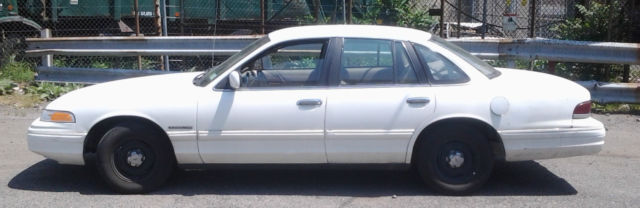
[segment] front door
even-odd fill
[[[199,149],[204,163],[326,163],[324,139],[324,118],[326,110],[327,97],[325,59],[325,52],[329,43],[329,39],[298,41],[276,45],[247,62],[238,70],[241,74],[241,84],[239,89],[214,90],[200,101],[198,109]]]

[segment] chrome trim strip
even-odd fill
[[[583,127],[581,128],[560,128],[540,129],[518,130],[499,130],[498,133],[502,135],[508,135],[527,134],[536,134],[557,133],[565,133],[576,132],[587,131],[600,130],[600,128],[598,127]]]

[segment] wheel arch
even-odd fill
[[[131,115],[119,115],[105,118],[94,124],[90,129],[87,134],[84,141],[83,150],[84,155],[95,153],[97,149],[97,145],[106,132],[115,126],[121,123],[126,122],[134,122],[142,124],[148,126],[162,135],[163,139],[167,139],[171,145],[170,145],[172,156],[173,154],[175,158],[175,152],[173,146],[167,133],[155,122],[147,118],[139,116]]]
[[[450,125],[465,125],[470,126],[483,132],[489,141],[495,159],[500,160],[504,160],[505,156],[504,144],[500,135],[494,127],[488,123],[478,118],[462,116],[457,117],[449,117],[440,119],[432,122],[422,129],[410,145],[411,145],[408,149],[410,152],[406,155],[410,156],[409,161],[412,164],[414,164],[414,156],[417,152],[417,148],[420,142],[425,142],[427,139],[426,135],[427,133],[436,129],[439,127]]]

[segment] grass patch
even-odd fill
[[[4,78],[5,79],[9,79],[15,82],[21,83],[30,82],[34,80],[34,64],[23,61],[17,61],[13,58],[9,58],[2,66],[0,69],[0,79]]]
[[[633,114],[640,115],[640,104],[601,104],[593,103],[592,106],[592,112],[597,113],[612,113],[629,114]]]
[[[0,95],[0,104],[3,105],[10,106],[18,108],[30,108],[39,107],[42,102],[42,101],[38,96],[29,94],[13,94],[9,95]]]

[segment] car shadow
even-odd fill
[[[329,170],[317,169],[278,169],[274,170],[256,169],[218,169],[199,171],[177,171],[171,179],[159,190],[148,194],[164,195],[175,194],[188,196],[206,194],[231,195],[296,195],[319,196],[344,196],[361,197],[438,195],[423,185],[415,171],[363,170],[355,170],[333,169]],[[115,194],[102,181],[99,175],[93,167],[61,165],[51,160],[43,160],[24,170],[10,180],[7,186],[13,189],[49,192],[76,192],[88,195],[106,195]],[[479,196],[513,195],[517,196],[572,195],[578,192],[565,180],[557,176],[535,161],[506,163],[496,167],[492,176],[486,185],[473,195]]]

